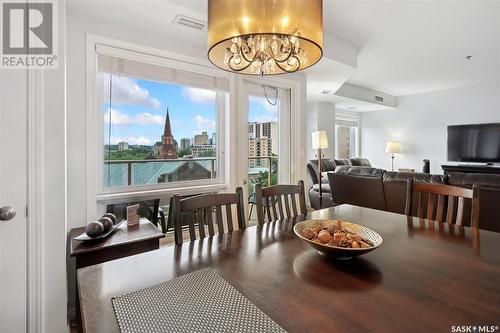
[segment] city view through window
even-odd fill
[[[248,126],[248,142],[249,158],[248,187],[249,193],[253,193],[256,184],[259,183],[263,186],[274,185],[278,183],[278,165],[279,143],[279,98],[274,105],[268,102],[267,98],[261,96],[249,95],[248,115],[249,119]]]
[[[102,73],[103,91],[104,177],[104,187],[108,188],[157,184],[170,182],[212,179],[217,178],[217,111],[216,92],[212,90]],[[277,183],[277,159],[270,158],[277,155],[278,125],[278,106],[271,106],[265,98],[251,96],[249,103],[249,165],[250,185],[259,182],[266,186],[270,178],[272,182]],[[256,157],[266,157],[260,160]]]

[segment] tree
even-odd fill
[[[260,184],[264,187],[266,187],[272,185],[277,185],[278,183],[278,163],[277,158],[273,158],[272,160],[271,175],[271,184],[269,184],[268,173],[270,173],[266,170],[267,171],[260,171],[255,181],[249,181],[248,184],[248,189],[249,193],[253,193],[255,190],[255,186],[256,184]]]
[[[261,185],[265,187],[265,186],[276,185],[278,182],[278,172],[277,167],[278,169],[277,161],[273,161],[271,171],[271,184],[269,184],[269,181],[268,176],[269,172],[267,171],[263,171],[259,172],[259,177],[258,175],[257,183],[260,183]]]
[[[121,151],[111,151],[110,155],[106,150],[105,155],[105,160],[141,160],[145,159],[148,154],[148,151],[140,150],[141,151],[129,150],[125,150]]]
[[[205,150],[207,151],[203,151],[197,156],[200,157],[215,157],[215,151],[209,150]]]
[[[181,149],[177,152],[177,156],[180,158],[183,157],[187,155],[191,155],[191,150],[187,149]]]

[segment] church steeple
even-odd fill
[[[167,111],[165,124],[164,129],[164,137],[172,137],[171,127],[170,123],[169,112],[169,110],[167,106]]]
[[[167,111],[164,130],[164,133],[162,137],[162,145],[160,158],[163,159],[177,159],[177,155],[176,150],[174,144],[174,140],[171,129],[169,113],[168,107],[167,106]]]

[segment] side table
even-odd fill
[[[115,230],[111,235],[104,239],[100,240],[83,242],[72,239],[85,232],[85,227],[74,228],[70,230],[70,239],[71,243],[70,250],[70,256],[75,258],[76,270],[80,268],[149,251],[159,249],[159,240],[166,236],[146,218],[141,218],[139,224],[129,227],[127,226],[126,221]],[[76,311],[77,321],[79,325],[81,324],[78,290],[78,286],[76,286],[77,290],[75,297],[76,301]]]

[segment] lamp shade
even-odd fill
[[[325,131],[316,131],[312,133],[312,149],[321,149],[328,148],[328,139],[327,132]]]
[[[388,141],[386,145],[386,153],[392,153],[392,154],[396,153],[400,153],[400,143],[398,142],[392,141]]]
[[[208,58],[215,66],[228,71],[254,75],[269,75],[293,72],[307,68],[319,61],[322,56],[323,34],[322,0],[208,0]]]

